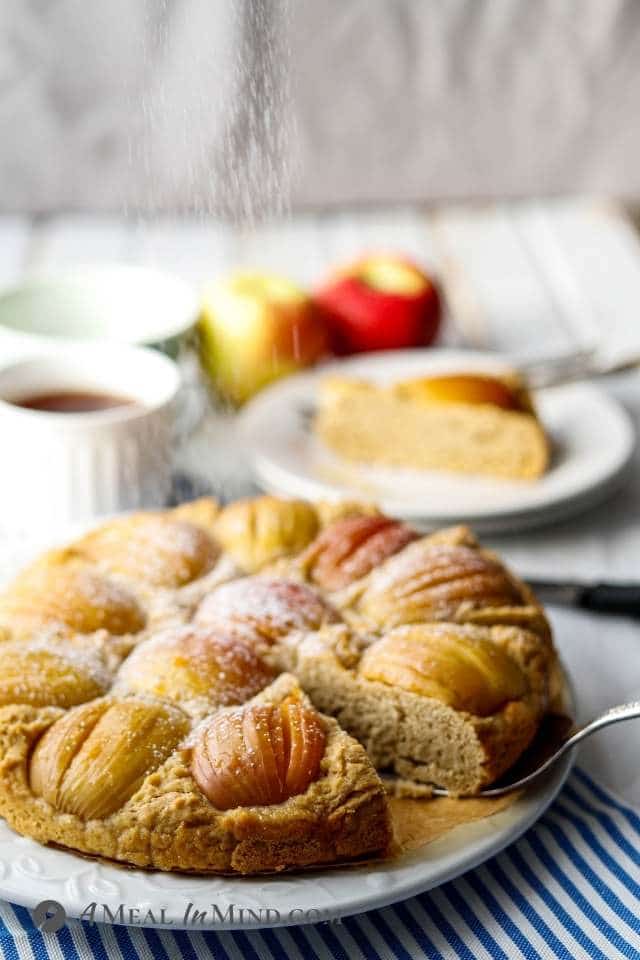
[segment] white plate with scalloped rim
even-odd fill
[[[45,847],[18,835],[0,820],[0,898],[32,908],[47,899],[62,904],[67,916],[172,929],[246,929],[269,926],[280,926],[329,920],[378,908],[428,890],[456,877],[488,859],[517,839],[540,817],[561,788],[571,768],[572,758],[568,756],[508,808],[483,820],[460,826],[415,853],[379,863],[254,878],[212,877],[145,872],[95,861],[55,848]],[[193,922],[194,909],[207,914],[203,922]]]
[[[196,876],[143,871],[89,858],[54,847],[46,847],[17,834],[0,818],[0,898],[31,908],[49,899],[61,904],[69,917],[93,918],[85,912],[95,903],[94,919],[172,929],[245,929],[315,922],[361,913],[407,898],[437,886],[486,861],[519,837],[541,816],[560,790],[573,764],[573,752],[562,759],[508,808],[480,821],[460,826],[416,852],[388,861],[255,878]],[[54,543],[21,536],[18,542],[3,541],[0,551],[0,587],[4,586],[19,568],[46,548],[67,542],[87,532],[87,525],[75,526]],[[195,909],[207,912],[205,922],[195,924],[184,916],[191,903],[190,919]],[[575,716],[576,697],[568,680],[565,700]]]
[[[466,351],[426,349],[362,355],[341,360],[283,380],[261,392],[244,410],[240,423],[246,453],[259,483],[268,491],[282,495],[315,499],[359,498],[377,502],[388,513],[427,527],[462,522],[471,524],[481,532],[507,532],[553,521],[596,505],[615,489],[632,457],[636,440],[632,421],[624,409],[599,388],[585,383],[575,383],[539,391],[535,397],[540,416],[553,441],[554,453],[549,471],[536,482],[515,482],[435,471],[422,471],[351,464],[339,459],[313,435],[309,423],[319,379],[331,372],[386,383],[425,374],[469,370],[500,372],[510,368],[508,362],[494,354]]]

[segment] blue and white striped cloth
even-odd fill
[[[8,960],[63,958],[106,960],[211,960],[258,960],[351,958],[439,958],[525,960],[583,958],[640,960],[640,816],[577,769],[547,814],[519,841],[486,864],[439,888],[396,905],[332,923],[247,932],[195,933],[147,930],[72,921],[56,934],[43,934],[34,926],[28,909],[0,903],[0,954]]]

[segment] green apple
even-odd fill
[[[278,276],[257,273],[241,272],[212,284],[206,295],[199,323],[202,363],[222,397],[235,405],[240,405],[267,384],[314,362],[327,350],[326,328],[310,297],[293,283]]]

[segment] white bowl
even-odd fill
[[[157,347],[172,356],[176,355],[181,339],[194,325],[198,312],[197,298],[190,286],[179,279],[150,268],[114,265],[77,268],[44,274],[27,275],[23,281],[0,294],[0,362],[5,363],[28,356],[45,353],[65,340],[99,340]]]
[[[0,368],[0,449],[2,453],[0,484],[3,526],[27,530],[55,531],[65,526],[130,509],[164,506],[170,492],[172,461],[172,434],[175,399],[181,384],[177,364],[157,351],[117,344],[99,343],[68,346]],[[88,413],[54,413],[20,407],[10,401],[55,391],[99,392],[130,398],[134,403]]]

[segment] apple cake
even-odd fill
[[[208,498],[168,511],[132,514],[113,520],[64,548],[46,552],[16,577],[0,597],[0,813],[19,833],[95,856],[159,870],[246,874],[350,861],[388,854],[394,844],[384,772],[421,785],[441,785],[455,795],[472,795],[504,773],[530,744],[547,709],[556,661],[547,619],[532,593],[463,527],[423,536],[407,525],[358,504],[314,504],[265,496],[235,502],[221,509]]]
[[[517,374],[498,376],[459,373],[425,377],[383,386],[344,377],[325,378],[320,385],[314,428],[322,442],[344,459],[357,463],[428,470],[443,470],[521,480],[537,479],[546,471],[549,459],[549,443],[528,391]]]

